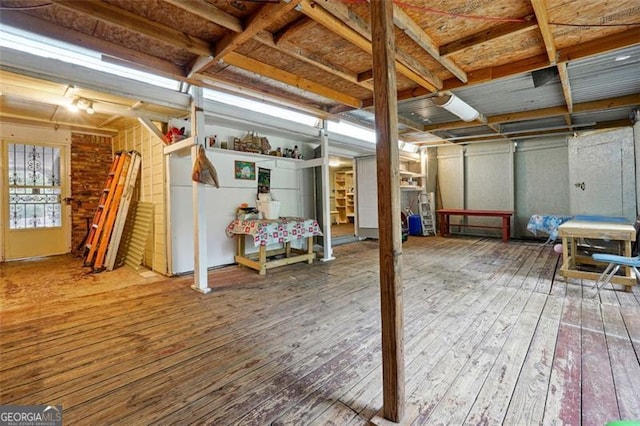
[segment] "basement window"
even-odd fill
[[[0,30],[0,46],[24,52],[37,56],[59,60],[63,62],[77,65],[103,72],[173,90],[179,90],[179,82],[175,80],[148,73],[123,66],[102,61],[102,54],[82,47],[43,36],[5,25],[1,25]]]

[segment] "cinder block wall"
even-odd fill
[[[72,206],[72,250],[74,254],[85,236],[87,231],[87,219],[91,222],[99,201],[113,159],[112,152],[112,138],[103,136],[86,134],[72,133],[71,144],[71,166],[70,170]]]

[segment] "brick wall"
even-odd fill
[[[71,169],[70,173],[71,181],[72,213],[72,252],[76,253],[76,249],[85,237],[87,230],[87,218],[92,219],[98,204],[112,161],[112,138],[108,137],[93,135],[73,133],[71,145]]]

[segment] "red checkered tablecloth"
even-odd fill
[[[245,220],[237,219],[233,221],[227,226],[226,231],[227,236],[231,238],[238,234],[252,235],[254,246],[263,246],[275,243],[284,243],[309,237],[314,236],[322,235],[318,222],[313,219],[309,219],[293,217],[282,217],[275,220]]]

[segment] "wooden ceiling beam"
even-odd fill
[[[466,37],[440,46],[439,51],[441,56],[446,57],[481,44],[499,39],[503,37],[509,36],[509,37],[537,28],[537,23],[535,17],[531,16],[524,17],[524,22],[508,22]]]
[[[572,112],[573,104],[570,81],[566,63],[557,63],[557,51],[554,37],[549,22],[547,10],[546,0],[531,0],[538,23],[538,27],[542,36],[547,54],[550,64],[557,64],[557,67],[568,113],[565,116],[565,120],[570,126],[571,122],[570,112]]]
[[[367,25],[345,5],[340,2],[325,2],[320,5],[311,3],[307,0],[301,0],[299,9],[302,13],[353,44],[368,53],[372,54],[371,33]],[[396,49],[396,65],[398,72],[433,93],[442,87],[442,81],[436,76],[400,49]]]
[[[356,108],[360,108],[362,103],[359,99],[345,94],[339,91],[311,81],[299,76],[285,71],[270,65],[242,55],[234,52],[230,52],[224,57],[224,62],[239,68],[270,78],[300,89],[305,90],[346,105]]]
[[[213,52],[208,42],[184,33],[104,2],[86,1],[58,0],[52,0],[55,4],[77,13],[81,13],[89,16],[107,24],[112,25],[149,37],[186,50],[192,53],[200,55],[211,55]]]
[[[183,0],[165,0],[163,1],[207,20],[215,24],[230,30],[236,33],[239,33],[243,31],[242,21],[233,15],[225,12],[205,0],[191,0],[187,2]]]
[[[394,4],[393,16],[395,25],[403,31],[416,43],[444,67],[460,80],[467,83],[467,73],[450,59],[441,56],[441,52],[437,45],[425,31],[405,12],[399,6]]]
[[[566,62],[556,64],[559,74],[559,75],[567,109],[569,113],[573,112],[573,101],[572,97],[570,81]]]
[[[554,37],[549,24],[546,1],[544,0],[531,0],[538,24],[538,27],[542,36],[549,61],[550,64],[555,65],[557,62],[557,54]]]
[[[311,65],[333,75],[372,91],[374,86],[369,82],[359,80],[358,74],[352,72],[327,61],[318,55],[305,49],[299,47],[288,41],[288,39],[281,39],[277,42],[272,34],[266,31],[263,31],[256,35],[255,40],[265,45],[281,52],[287,55]]]
[[[284,15],[292,11],[298,4],[302,0],[291,0],[287,2],[269,3],[263,6],[250,17],[243,29],[241,33],[231,33],[226,35],[216,44],[215,53],[204,58],[200,58],[195,62],[189,71],[189,76],[205,71],[210,65],[219,60],[224,59],[226,55],[232,52],[238,47],[250,40],[260,32],[264,30],[275,21],[279,19]]]

